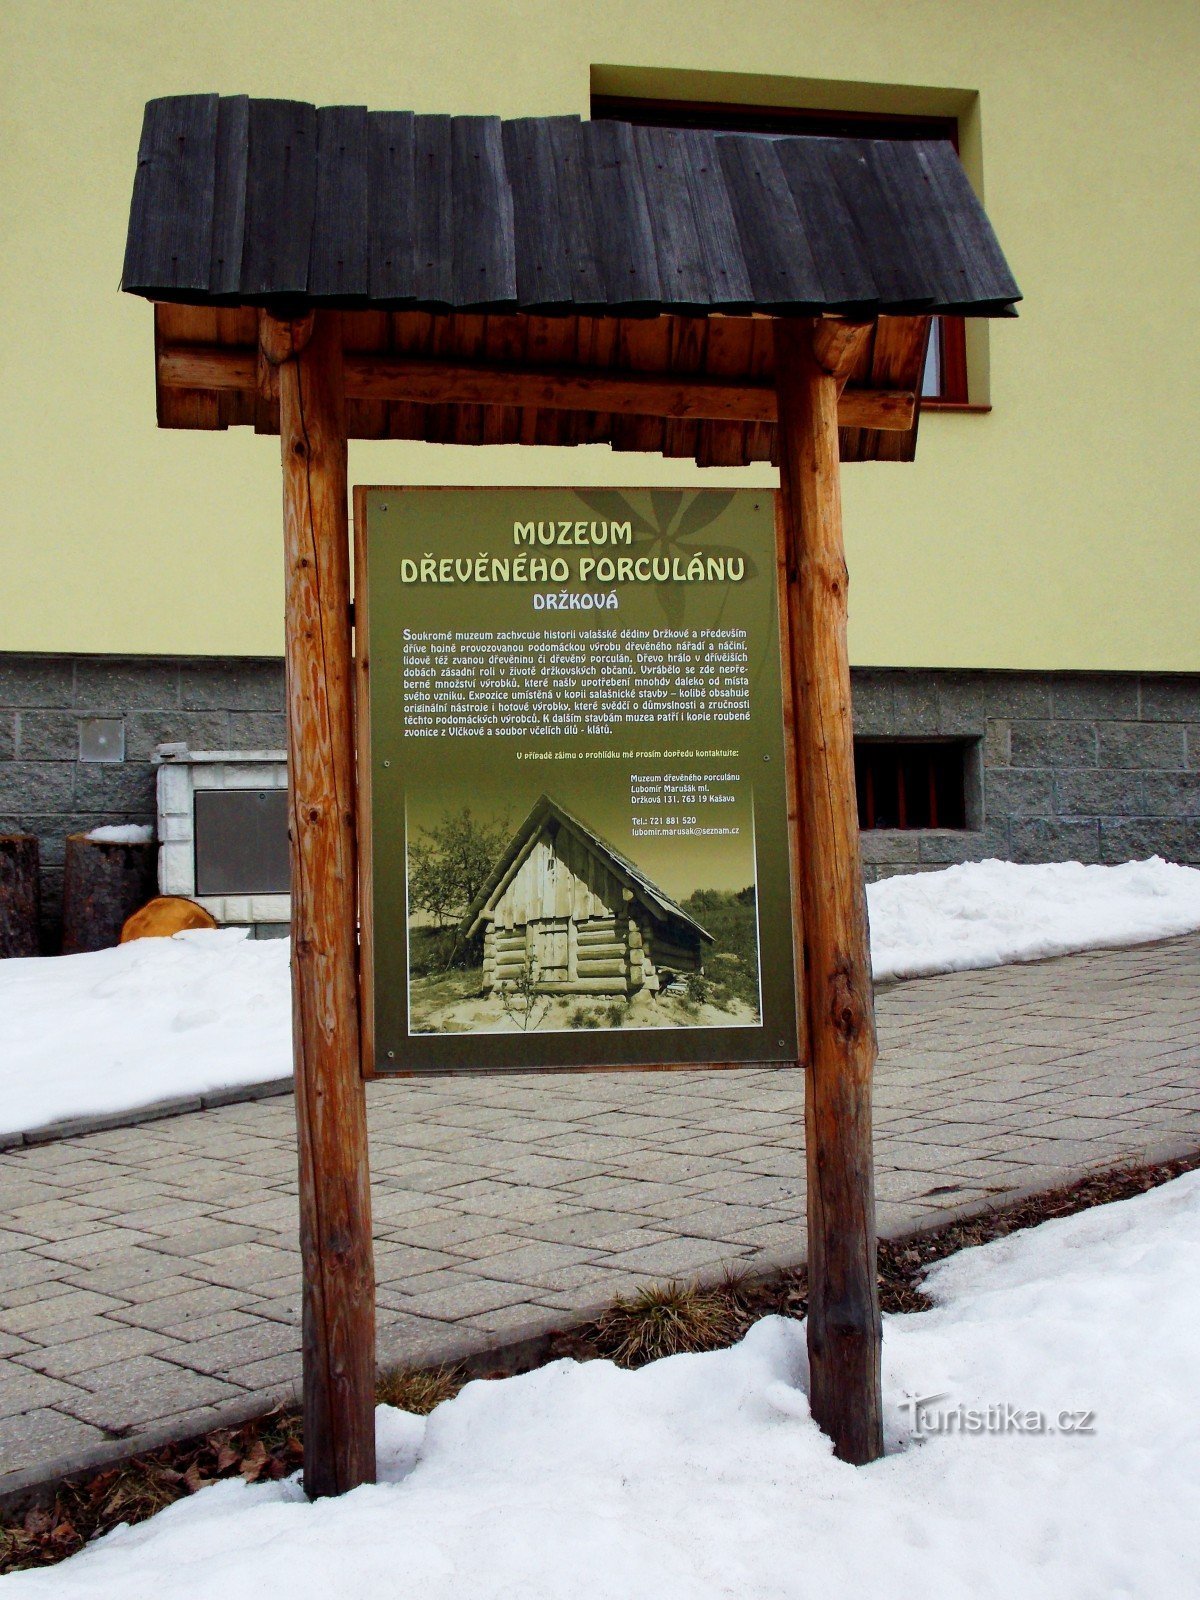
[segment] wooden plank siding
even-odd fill
[[[672,975],[703,970],[703,945],[710,935],[612,847],[543,795],[511,839],[490,878],[463,921],[462,932],[469,937],[483,930],[483,985],[486,990],[520,981],[529,972],[536,978],[538,990],[554,993],[605,993],[630,996],[645,987],[654,993]]]

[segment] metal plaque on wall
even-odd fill
[[[361,840],[369,905],[364,910],[366,1032],[375,1071],[407,1073],[792,1062],[797,1054],[773,495],[751,490],[360,489],[356,495],[356,597],[360,692]]]
[[[203,896],[288,893],[290,886],[287,796],[285,789],[198,789],[194,792],[196,893]]]

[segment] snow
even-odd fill
[[[286,1077],[291,1071],[287,941],[252,941],[236,928],[137,941],[95,954],[0,961],[0,1132],[27,1130],[56,1120],[135,1107],[162,1099]],[[990,966],[1092,948],[1132,944],[1200,929],[1200,871],[1154,859],[1113,867],[1066,864],[1028,866],[992,861],[886,880],[868,887],[874,972],[879,980]]]
[[[186,931],[171,938],[148,938],[97,952],[54,958],[22,958],[0,961],[0,1131],[29,1129],[61,1119],[122,1110],[181,1095],[189,1095],[286,1076],[291,1071],[288,940],[249,940],[244,929]]]
[[[1073,862],[1029,866],[994,860],[883,880],[867,888],[875,980],[912,977],[1040,959],[1087,949],[1133,945],[1200,929],[1200,870],[1155,858],[1116,866],[1085,865]]]
[[[154,831],[151,825],[131,824],[123,825],[101,825],[90,830],[86,836],[88,840],[96,842],[127,844],[149,844],[153,838]]]
[[[839,1463],[808,1415],[803,1325],[768,1317],[731,1351],[663,1360],[635,1373],[563,1360],[514,1379],[474,1382],[426,1419],[379,1408],[380,1484],[310,1506],[295,1481],[247,1486],[239,1480],[209,1487],[135,1528],[121,1528],[61,1565],[0,1579],[0,1600],[119,1600],[152,1593],[159,1600],[255,1600],[272,1593],[298,1600],[381,1600],[417,1593],[425,1600],[790,1600],[902,1595],[1072,1600],[1200,1596],[1194,1537],[1200,1518],[1200,1477],[1190,1396],[1200,1355],[1200,1175],[963,1253],[933,1269],[934,1311],[885,1319],[884,1392],[889,1455],[866,1469]],[[911,1398],[938,1394],[939,1414],[1020,1412],[1093,1414],[1092,1431],[931,1431],[917,1439]]]

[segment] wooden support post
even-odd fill
[[[776,321],[776,375],[779,414],[780,514],[785,560],[793,714],[797,829],[794,857],[800,863],[796,925],[807,1025],[806,1118],[809,1302],[808,1333],[812,1414],[844,1460],[862,1464],[882,1455],[880,1319],[877,1288],[870,1079],[876,1055],[869,948],[856,810],[847,632],[847,575],[842,538],[838,440],[838,388],[859,347],[853,339],[841,340],[831,367],[820,325],[796,318]]]
[[[293,1025],[303,1277],[304,1486],[311,1496],[342,1493],[375,1477],[374,1412],[375,1349],[373,1261],[365,1098],[359,1055],[355,795],[347,498],[347,456],[340,315],[325,310],[296,323],[262,317],[259,337],[265,357],[279,371],[286,583],[286,653],[291,855]]]

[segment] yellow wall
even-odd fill
[[[281,567],[277,446],[250,433],[166,433],[155,430],[150,307],[117,291],[143,102],[154,95],[211,90],[432,111],[587,114],[592,68],[599,88],[782,102],[962,110],[966,157],[1026,298],[1019,321],[992,324],[987,335],[991,414],[925,416],[916,466],[854,465],[844,472],[855,661],[896,665],[1200,670],[1200,552],[1196,491],[1200,229],[1195,205],[1200,125],[1192,76],[1200,51],[1200,7],[1186,0],[764,0],[296,0],[6,0],[0,25],[0,270],[3,478],[0,518],[0,650],[275,654],[281,650]],[[351,479],[360,482],[772,482],[767,469],[735,474],[605,451],[469,450],[388,442],[351,445]]]

